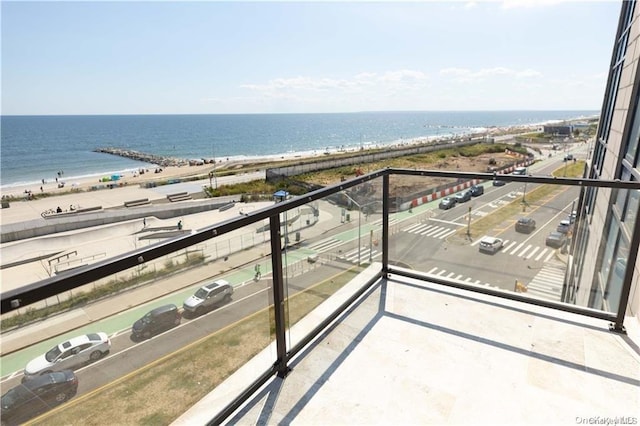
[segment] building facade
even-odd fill
[[[626,291],[630,292],[625,314],[639,319],[640,295],[638,291],[638,283],[640,276],[637,241],[631,241],[637,226],[639,199],[638,191],[590,188],[583,191],[580,201],[581,220],[577,223],[572,244],[573,261],[568,278],[569,289],[564,296],[564,301],[615,313]],[[640,75],[638,68],[640,53],[640,10],[635,1],[622,1],[619,21],[597,133],[584,176],[594,179],[618,179],[624,181],[640,181],[640,150],[638,146],[640,138]],[[631,277],[631,288],[624,289],[623,282]]]

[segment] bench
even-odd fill
[[[140,199],[128,201],[125,201],[124,204],[125,207],[134,207],[138,206],[149,205],[150,203],[147,197],[143,199]]]
[[[171,202],[175,202],[182,201],[190,200],[192,199],[191,195],[187,192],[179,192],[181,193],[176,193],[167,195],[167,199]]]

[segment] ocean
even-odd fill
[[[409,142],[424,138],[439,138],[484,131],[491,127],[538,124],[562,120],[597,116],[599,111],[490,111],[486,112],[381,112],[302,114],[166,115],[43,116],[1,116],[0,187],[6,191],[15,186],[29,184],[40,185],[42,178],[51,183],[57,176],[70,183],[75,178],[108,176],[115,173],[124,173],[153,165],[94,151],[99,148],[113,147],[129,149],[151,154],[187,159],[246,159],[268,156],[275,157],[295,153],[306,155],[388,145]]]

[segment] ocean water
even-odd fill
[[[492,111],[488,112],[378,112],[315,114],[244,114],[222,115],[116,115],[94,116],[2,116],[0,132],[0,185],[4,191],[14,186],[28,184],[39,185],[42,179],[50,182],[60,175],[66,182],[72,182],[74,178],[107,176],[114,173],[123,173],[152,165],[111,155],[93,152],[96,148],[114,147],[130,149],[152,154],[187,159],[234,159],[270,156],[275,157],[293,153],[318,154],[328,151],[346,150],[402,143],[424,138],[444,137],[482,131],[491,127],[546,123],[560,120],[597,116],[599,111]]]

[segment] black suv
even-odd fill
[[[535,229],[536,225],[536,223],[534,219],[528,217],[519,218],[515,225],[515,228],[516,232],[526,233],[530,233],[531,232]]]
[[[76,375],[70,370],[63,370],[58,372],[47,373],[36,377],[8,390],[1,398],[1,416],[3,425],[20,424],[60,404],[77,394],[78,382]]]
[[[482,195],[484,192],[484,187],[480,185],[473,185],[469,190],[472,196],[474,197]]]
[[[154,309],[150,311],[132,325],[132,334],[134,338],[148,338],[158,333],[169,329],[180,324],[181,318],[181,314],[175,304],[167,304]]]

